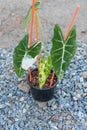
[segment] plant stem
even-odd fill
[[[76,8],[76,9],[73,15],[69,26],[64,38],[64,40],[66,40],[72,27],[74,23],[76,17],[80,8],[80,6],[79,4]]]
[[[29,76],[29,81],[32,82],[32,70],[30,66],[29,70],[30,78]]]
[[[39,32],[38,27],[38,8],[34,9],[36,10],[35,13],[36,25],[36,42],[38,42],[38,30]],[[35,1],[38,2],[38,0]]]
[[[40,18],[39,16],[39,21],[40,29],[42,37],[42,40],[44,44],[44,54],[47,55],[46,48],[47,48],[44,38],[45,40],[44,36],[45,38],[43,29]]]
[[[38,56],[37,59],[38,68],[38,72],[39,72],[40,64],[40,56]]]
[[[39,24],[38,18],[39,20],[38,13],[38,8],[36,6],[35,10],[35,14],[36,24],[36,44],[38,42],[39,36],[38,35],[39,31],[39,27],[38,22]],[[37,57],[38,70],[39,72],[40,60],[40,56]],[[38,0],[35,0],[35,2],[38,2]]]
[[[50,81],[50,88],[52,86],[54,77],[54,70],[52,73],[52,77]]]

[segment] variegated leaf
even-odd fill
[[[26,62],[24,60],[25,57],[27,57],[31,56],[33,61],[33,58],[37,56],[39,53],[41,49],[41,42],[37,42],[39,43],[33,45],[32,47],[28,48],[29,35],[27,33],[24,37],[15,48],[14,50],[13,57],[13,61],[14,69],[17,75],[17,76],[21,77],[24,73],[26,69],[25,70],[22,68],[23,64],[22,62]]]
[[[62,77],[69,66],[70,64],[70,62],[74,55],[76,50],[76,31],[75,26],[73,26],[69,34],[67,39],[66,40],[65,42],[64,40],[61,29],[60,28],[57,24],[56,24],[54,28],[54,35],[52,41],[53,44],[52,45],[51,55],[52,63],[53,66],[56,74],[58,77],[59,78],[61,78]]]
[[[45,83],[48,76],[50,72],[51,66],[51,59],[50,54],[47,58],[46,60],[44,56],[45,55],[43,55],[40,60],[40,64],[39,73],[39,84],[41,89]]]

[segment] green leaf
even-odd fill
[[[26,29],[29,24],[31,20],[32,12],[32,7],[31,5],[27,12],[27,14],[24,19],[23,26],[25,29]],[[39,1],[35,3],[35,8],[38,8],[40,4],[40,1]]]
[[[27,52],[27,54],[33,57],[33,58],[37,55],[38,55],[41,49],[42,42],[38,42],[36,43],[29,48]]]
[[[32,10],[32,8],[30,7],[27,13],[27,14],[24,19],[23,23],[23,27],[26,29],[29,24],[31,20]]]
[[[40,5],[42,3],[38,0],[39,1],[35,3],[35,7],[38,8]]]
[[[59,25],[56,24],[54,28],[54,35],[52,41],[52,45],[51,54],[52,64],[54,68],[55,72],[59,79],[60,78],[63,76],[70,64],[71,60],[73,57],[75,53],[76,49],[76,30],[75,26],[73,26],[70,32],[66,41],[64,41],[64,40],[61,29],[60,29]]]
[[[25,70],[23,68],[22,70],[21,63],[22,65],[22,60],[25,54],[28,47],[28,43],[29,35],[27,35],[29,34],[25,35],[23,39],[19,42],[19,44],[14,50],[13,57],[13,61],[14,69],[18,77],[20,77],[24,74]]]
[[[26,34],[23,39],[19,42],[18,46],[15,47],[13,55],[13,61],[14,69],[18,77],[21,77],[24,73],[25,71],[22,67],[22,63],[23,59],[25,56],[29,56],[33,57],[33,58],[39,54],[41,47],[41,42],[39,43],[38,41],[38,43],[33,45],[32,47],[28,48],[29,35],[27,34]]]
[[[50,72],[51,66],[51,59],[50,54],[47,58],[46,60],[44,56],[45,55],[43,55],[40,60],[40,64],[39,73],[39,84],[41,89],[45,83],[48,76]]]

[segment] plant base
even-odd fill
[[[51,87],[47,86],[47,88],[46,85],[44,85],[45,87],[44,87],[41,89],[39,88],[38,83],[38,76],[37,76],[36,80],[37,78],[36,84],[30,82],[29,79],[29,74],[28,77],[28,81],[31,91],[33,98],[37,101],[42,102],[46,102],[52,99],[54,94],[54,90],[57,84],[57,78],[55,74],[55,76],[53,86]],[[32,75],[36,75],[35,76],[39,74],[38,73],[37,69],[36,69],[32,71]],[[33,79],[35,78],[33,77],[32,77]],[[36,74],[36,72],[37,72],[37,73]],[[56,82],[55,83],[55,81],[56,81]]]

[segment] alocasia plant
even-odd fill
[[[35,62],[39,54],[40,56],[40,62],[38,70],[38,77],[40,89],[42,89],[46,81],[46,80],[50,73],[51,69],[53,69],[59,80],[62,76],[63,76],[69,66],[70,62],[72,59],[75,53],[76,49],[76,30],[75,26],[73,26],[69,33],[69,34],[66,40],[65,41],[61,30],[58,24],[56,24],[54,28],[54,35],[52,41],[52,47],[50,52],[48,56],[45,54],[46,50],[46,47],[44,47],[44,53],[42,56],[41,51],[42,42],[38,42],[30,47],[28,47],[29,41],[29,36],[27,33],[24,37],[19,43],[18,46],[16,46],[14,50],[13,59],[14,69],[17,75],[20,77],[25,73],[25,71],[29,69],[29,67],[33,67],[32,66]],[[31,21],[32,5],[29,9],[27,14],[25,18],[23,24],[25,29],[26,28],[27,28],[30,21]],[[34,4],[36,10],[39,7],[40,3],[40,1],[39,1]]]

